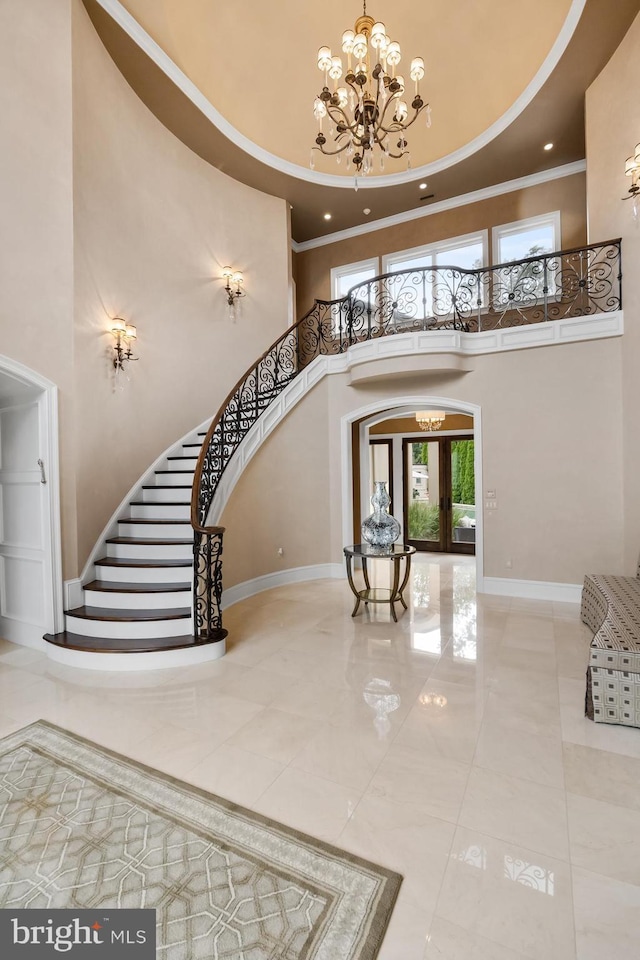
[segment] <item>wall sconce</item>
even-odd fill
[[[124,369],[124,365],[126,361],[137,360],[138,358],[133,356],[132,349],[132,344],[137,338],[137,331],[135,326],[128,324],[121,318],[114,318],[111,332],[115,339],[113,363],[116,373]]]
[[[421,430],[428,431],[434,431],[440,429],[444,422],[446,415],[445,411],[426,410],[428,411],[417,411],[415,415],[418,424]]]
[[[448,703],[446,696],[433,693],[429,694],[424,694],[420,696],[419,701],[423,706],[435,706],[443,709]]]
[[[638,194],[640,194],[640,142],[635,147],[634,155],[628,158],[625,163],[625,175],[631,178],[631,185],[628,191],[628,196],[622,199],[629,199],[633,198],[633,209],[634,217],[638,217]]]
[[[223,269],[223,278],[226,282],[225,287],[229,309],[230,318],[235,321],[236,315],[236,311],[239,307],[238,300],[246,294],[242,288],[244,281],[242,273],[234,270],[230,267],[226,265]]]

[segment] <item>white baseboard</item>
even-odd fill
[[[45,626],[33,624],[11,618],[0,617],[0,637],[16,645],[23,646],[42,651],[44,651],[48,645],[43,638],[44,633],[48,632]]]
[[[484,577],[483,593],[520,598],[561,602],[581,603],[582,584],[575,584],[491,577]]]
[[[345,576],[343,564],[339,563],[326,563],[293,568],[268,574],[242,582],[224,590],[222,600],[222,610],[238,602],[261,592],[280,586],[312,580],[341,578]]]
[[[83,605],[83,589],[82,582],[80,578],[64,581],[64,610],[68,611]]]

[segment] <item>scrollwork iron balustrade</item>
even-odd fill
[[[384,336],[421,331],[451,330],[472,333],[621,310],[621,240],[617,240],[541,255],[495,266],[468,270],[454,266],[424,267],[384,274],[352,288],[343,299],[316,301],[313,309],[286,331],[251,367],[226,398],[212,422],[204,442],[195,472],[191,508],[191,522],[194,529],[194,616],[199,637],[223,630],[220,613],[222,528],[207,526],[208,514],[225,469],[244,438],[268,407],[315,357],[340,354],[357,343]]]
[[[222,551],[224,527],[212,527],[206,531],[194,530],[194,626],[196,637],[202,642],[214,642],[223,640],[228,632],[222,628],[221,604],[222,596]]]

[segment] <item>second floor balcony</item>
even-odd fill
[[[617,240],[544,254],[494,266],[466,269],[453,265],[423,267],[383,274],[352,287],[344,298],[328,301],[318,301],[310,313],[299,322],[299,335],[305,339],[305,326],[316,331],[310,353],[340,353],[357,343],[382,336],[423,331],[452,330],[468,333],[479,333],[617,311],[622,309],[621,278],[621,240]],[[305,347],[301,359],[307,363],[312,357]]]

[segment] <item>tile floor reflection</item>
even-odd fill
[[[400,872],[405,878],[379,960],[634,960],[640,953],[640,731],[593,724],[583,717],[584,677],[590,633],[579,621],[577,606],[475,594],[475,562],[469,557],[418,555],[413,564],[409,611],[394,625],[384,605],[350,618],[353,600],[345,581],[323,581],[275,588],[225,611],[230,651],[221,661],[203,666],[144,674],[98,673],[59,667],[39,653],[0,641],[0,736],[40,717]],[[374,575],[380,582],[388,573],[383,563]]]

